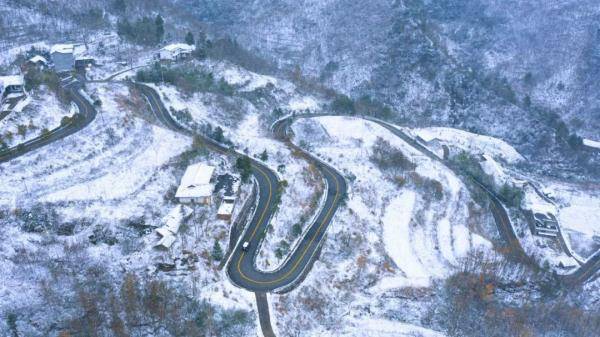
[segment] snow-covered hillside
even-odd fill
[[[296,292],[273,299],[279,331],[302,331],[309,335],[356,336],[362,331],[370,331],[369,334],[385,336],[394,332],[399,336],[418,333],[437,335],[433,332],[421,331],[406,326],[402,328],[386,319],[385,313],[390,308],[384,297],[390,292],[405,288],[429,288],[439,279],[452,273],[466,254],[473,251],[489,251],[491,247],[482,224],[489,221],[471,200],[468,191],[456,176],[442,165],[427,158],[380,126],[364,120],[340,117],[321,117],[299,120],[293,126],[294,142],[301,144],[343,172],[351,183],[347,207],[342,209],[331,224],[321,257],[306,280]],[[406,171],[407,181],[403,187],[394,182],[387,173],[378,168],[369,158],[379,137],[406,155],[416,166],[413,175]],[[412,323],[423,313],[416,307],[400,321]],[[442,189],[438,195],[427,186],[439,182]],[[293,319],[288,315],[291,309],[296,313]],[[415,178],[423,181],[410,181]]]
[[[253,310],[252,297],[231,285],[210,255],[215,240],[227,245],[228,224],[216,219],[216,204],[209,208],[197,207],[191,216],[182,221],[181,228],[171,251],[162,251],[154,248],[159,238],[152,228],[160,226],[174,207],[173,193],[189,159],[212,163],[221,171],[231,171],[231,167],[220,158],[209,154],[194,154],[191,148],[192,140],[149,122],[151,116],[144,113],[145,108],[132,101],[127,86],[112,84],[88,85],[88,89],[98,96],[102,103],[98,116],[89,126],[78,133],[0,166],[3,179],[0,185],[3,237],[12,237],[2,242],[0,260],[3,272],[0,309],[3,313],[18,305],[23,319],[31,319],[32,312],[41,312],[49,323],[66,319],[70,309],[60,309],[45,305],[44,291],[70,296],[71,282],[70,275],[61,275],[59,281],[48,273],[56,259],[68,260],[64,267],[84,272],[95,265],[101,265],[107,279],[119,280],[127,273],[137,273],[146,277],[185,285],[180,291],[184,293],[198,292],[202,294],[197,301],[207,301],[220,310]],[[44,325],[36,327],[25,325],[21,328],[31,336],[41,336],[52,327]],[[173,272],[164,274],[157,269],[160,264],[177,266]],[[36,261],[26,262],[20,257],[34,255]],[[52,283],[49,289],[40,289],[39,284]],[[244,186],[241,198],[245,198],[250,190]],[[184,256],[188,262],[178,262],[185,251]]]

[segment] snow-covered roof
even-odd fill
[[[161,237],[165,237],[174,234],[165,226],[164,226],[156,229],[155,232],[161,236]]]
[[[29,59],[29,62],[36,63],[40,62],[47,63],[48,63],[47,59],[44,57],[40,55],[35,55]]]
[[[0,86],[5,87],[14,85],[19,86],[24,85],[24,80],[23,76],[19,75],[12,75],[10,76],[1,76],[0,79]]]
[[[77,55],[81,55],[85,53],[87,49],[85,45],[80,43],[78,44],[56,44],[51,47],[51,49],[50,53],[72,54]]]
[[[218,215],[230,215],[233,213],[234,205],[233,200],[235,199],[224,199],[224,200],[221,204],[217,212]]]
[[[211,196],[214,188],[210,182],[214,172],[215,168],[205,164],[199,163],[188,166],[181,180],[181,182],[178,188],[175,196],[178,198],[187,198]]]
[[[588,139],[583,139],[583,144],[587,146],[592,147],[599,149],[600,149],[600,141],[595,141]]]
[[[171,52],[191,52],[195,50],[195,46],[186,44],[184,43],[177,43],[175,44],[171,44],[164,47],[161,49],[163,50]]]
[[[176,240],[175,236],[171,235],[165,235],[167,236],[163,236],[157,243],[156,246],[159,247],[170,248],[175,241]]]
[[[73,53],[74,51],[75,46],[72,44],[56,44],[51,47],[51,51],[49,52],[53,53],[57,52],[58,53]]]
[[[155,231],[163,237],[169,234],[176,234],[178,231],[183,218],[190,214],[192,210],[188,207],[182,206],[183,205],[178,205],[172,209],[161,221],[165,224]]]

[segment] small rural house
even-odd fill
[[[89,70],[90,67],[96,64],[96,62],[94,58],[86,55],[81,55],[83,56],[76,57],[75,61],[75,65],[74,65],[76,70]]]
[[[20,75],[14,75],[10,76],[0,76],[0,101],[1,111],[10,110],[26,95],[24,78]]]
[[[9,76],[0,76],[0,88],[1,98],[3,99],[12,94],[16,94],[21,95],[25,94],[25,84],[23,76],[19,75],[13,75]]]
[[[182,43],[175,44],[171,44],[164,47],[160,50],[157,56],[160,61],[177,61],[189,58],[192,54],[195,49],[195,46]]]
[[[189,166],[186,170],[182,178],[179,186],[176,192],[175,197],[182,203],[194,203],[208,205],[212,204],[212,195],[214,190],[213,177],[215,168],[206,164],[198,163]]]
[[[40,55],[36,55],[32,57],[31,57],[26,63],[27,68],[31,68],[34,67],[38,69],[44,69],[49,66],[48,65],[48,60],[44,57]]]
[[[217,213],[217,218],[223,220],[229,221],[231,220],[237,197],[239,193],[240,182],[239,177],[236,177],[228,173],[217,176],[216,181],[215,192],[222,196],[222,200]]]
[[[74,46],[71,44],[59,44],[52,46],[50,53],[55,70],[57,73],[66,72],[72,70],[74,66]]]
[[[224,196],[220,206],[218,209],[217,214],[217,218],[223,220],[230,221],[232,217],[233,212],[236,198],[232,196]]]
[[[558,222],[556,218],[553,214],[549,212],[545,213],[539,213],[537,212],[533,214],[534,220],[533,232],[535,235],[554,238],[558,236],[559,230],[558,226]]]

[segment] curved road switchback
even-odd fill
[[[325,200],[314,221],[305,231],[303,236],[285,261],[277,270],[270,272],[261,271],[256,266],[255,261],[263,238],[266,234],[270,221],[278,206],[279,181],[276,174],[264,164],[250,157],[252,174],[258,185],[258,204],[247,227],[241,235],[236,246],[233,251],[227,265],[227,273],[231,281],[238,286],[254,292],[281,292],[293,289],[308,272],[318,253],[325,237],[326,231],[337,209],[345,196],[347,187],[344,179],[335,169],[300,149],[306,156],[320,171],[327,185]],[[163,104],[157,92],[149,86],[136,82],[135,85],[147,99],[153,113],[160,122],[171,129],[186,135],[194,135],[202,138],[209,149],[214,150],[222,154],[238,157],[243,155],[201,134],[195,133],[185,128],[175,121]],[[274,132],[279,139],[285,139],[292,117],[281,121],[275,125]],[[248,242],[250,246],[245,250],[241,249],[244,242]]]
[[[47,133],[13,147],[0,151],[0,163],[4,163],[49,144],[64,138],[81,130],[91,123],[95,119],[97,112],[93,105],[81,92],[82,86],[79,81],[74,79],[69,82],[61,81],[63,90],[65,90],[70,98],[77,106],[79,110],[77,117],[70,123],[51,130]]]

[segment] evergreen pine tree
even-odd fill
[[[215,239],[214,243],[211,255],[212,255],[212,258],[217,261],[221,261],[223,258],[223,252],[221,247],[218,241],[216,240]]]
[[[185,37],[185,42],[189,45],[194,45],[195,43],[195,41],[194,36],[192,32],[188,32]]]
[[[159,42],[159,43],[163,40],[165,31],[164,30],[164,20],[160,14],[159,13],[156,17],[155,21],[156,29],[156,34],[157,42]]]
[[[113,3],[113,9],[118,13],[124,13],[126,10],[127,6],[125,0],[115,0]]]

